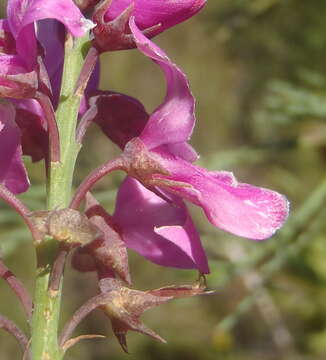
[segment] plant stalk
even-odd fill
[[[76,83],[84,62],[84,51],[87,46],[88,35],[82,38],[74,39],[68,33],[65,45],[65,55],[60,98],[59,104],[56,113],[56,117],[60,140],[60,162],[50,162],[48,172],[47,195],[47,209],[51,210],[67,207],[70,201],[73,175],[76,160],[80,147],[75,140],[75,132],[81,95],[74,93]],[[58,348],[58,331],[61,299],[62,277],[59,282],[60,286],[56,291],[49,289],[50,274],[58,252],[58,245],[51,239],[47,239],[36,248],[37,258],[37,267],[36,284],[34,298],[34,310],[32,322],[32,360],[62,360],[63,352]]]

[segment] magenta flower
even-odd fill
[[[149,37],[153,37],[167,29],[186,20],[194,15],[202,9],[207,0],[179,0],[173,1],[151,0],[106,0],[96,8],[93,19],[97,26],[93,31],[95,36],[94,43],[95,47],[100,51],[117,50],[126,49],[135,47],[135,43],[128,26],[128,21],[131,14],[135,17],[137,26]]]
[[[138,180],[149,189],[158,193],[162,190],[166,191],[185,199],[201,207],[212,224],[236,235],[258,240],[270,237],[284,222],[288,214],[288,202],[285,197],[273,191],[238,182],[231,172],[210,172],[188,162],[195,158],[187,143],[191,135],[195,121],[194,112],[194,100],[190,92],[186,77],[176,65],[172,63],[164,52],[141,33],[132,17],[130,21],[130,27],[139,50],[159,65],[164,72],[167,83],[167,94],[163,103],[149,117],[145,114],[140,123],[145,124],[142,130],[138,129],[136,136],[125,145],[121,133],[124,125],[129,119],[117,122],[115,127],[105,127],[105,118],[114,119],[119,108],[124,109],[123,113],[128,113],[127,109],[137,106],[135,100],[125,96],[116,94],[99,99],[95,102],[104,101],[112,102],[107,111],[111,115],[103,117],[103,112],[98,112],[95,120],[105,131],[108,136],[120,146],[125,148],[122,157],[122,168],[131,176]],[[118,99],[120,103],[119,107],[111,106]],[[133,137],[129,133],[127,138]],[[120,104],[124,101],[125,105]]]
[[[22,161],[22,152],[20,143],[21,139],[21,134],[20,130],[14,121],[15,117],[15,108],[11,103],[3,101],[0,104],[0,154],[2,154],[0,162],[0,184],[5,186],[13,193],[20,193],[28,190],[29,183],[26,171]]]

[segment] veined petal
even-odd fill
[[[213,225],[237,235],[253,239],[259,240],[267,238],[273,235],[282,225],[288,216],[289,206],[287,199],[282,195],[274,191],[268,189],[256,187],[248,184],[238,183],[232,173],[224,172],[210,172],[183,160],[172,156],[171,154],[160,152],[162,157],[160,163],[171,175],[167,176],[163,175],[154,176],[156,180],[160,180],[160,183],[163,188],[186,199],[203,208],[204,211],[209,220]],[[164,185],[163,179],[175,181],[188,185],[184,186]]]
[[[209,273],[206,255],[202,247],[198,233],[193,224],[189,214],[183,202],[173,196],[171,202],[167,202],[147,189],[134,179],[128,177],[120,187],[117,199],[116,209],[113,218],[121,228],[123,233],[123,238],[129,248],[133,249],[141,255],[153,262],[160,265],[179,268],[195,268],[204,273]],[[134,211],[125,211],[129,208]]]
[[[8,189],[14,193],[20,193],[28,190],[29,183],[26,171],[22,161],[22,152],[20,143],[21,137],[20,130],[14,121],[15,117],[15,110],[12,104],[8,102],[0,102],[0,152],[1,156],[0,165],[0,183],[5,185]]]
[[[148,122],[143,131],[140,137],[149,149],[155,148],[163,144],[170,143],[178,143],[188,141],[191,135],[195,124],[195,114],[194,116],[195,101],[191,93],[187,79],[185,75],[167,56],[160,48],[147,38],[143,34],[135,24],[135,20],[132,16],[129,23],[131,30],[138,48],[145,56],[149,57],[158,64],[164,73],[167,85],[167,92],[164,101],[151,115]]]
[[[114,19],[118,16],[133,2],[135,6],[133,13],[136,19],[137,26],[143,30],[158,24],[162,25],[155,33],[155,35],[177,24],[182,22],[196,14],[205,4],[207,0],[164,0],[166,1],[158,0],[113,0],[108,10],[105,15],[105,20],[109,21]]]

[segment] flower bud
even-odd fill
[[[186,20],[196,14],[205,4],[206,0],[179,0],[175,1],[147,0],[104,0],[96,7],[93,17],[93,21],[98,25],[93,29],[94,37],[94,45],[100,52],[127,49],[136,47],[135,43],[128,24],[130,16],[134,16],[138,27],[150,38],[175,25]]]

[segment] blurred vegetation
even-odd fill
[[[272,188],[287,195],[291,202],[291,215],[287,224],[276,236],[262,243],[236,238],[210,226],[198,209],[192,209],[209,255],[212,274],[208,278],[209,287],[216,290],[215,295],[172,302],[144,315],[145,322],[168,340],[168,345],[162,345],[138,334],[130,333],[128,338],[133,359],[150,360],[170,359],[205,360],[326,359],[326,226],[324,222],[326,197],[326,77],[325,73],[326,43],[326,2],[319,0],[302,1],[298,0],[210,0],[200,15],[162,34],[157,41],[186,72],[197,100],[197,125],[192,143],[202,155],[200,163],[210,169],[232,170],[241,181]],[[164,94],[163,79],[156,67],[135,51],[103,55],[101,88],[124,92],[137,97],[151,110],[160,103]],[[29,237],[20,219],[1,202],[1,250],[8,266],[21,277],[32,291],[33,285],[34,259]],[[66,359],[94,360],[126,358],[114,340],[108,323],[99,313],[90,316],[79,329],[80,333],[105,333],[109,339],[82,343],[71,350]],[[136,287],[146,289],[172,283],[190,282],[197,276],[194,272],[160,268],[131,253],[131,269]],[[95,276],[77,274],[67,266],[64,290],[63,321],[96,290]],[[76,184],[92,169],[117,151],[94,127],[88,136],[78,165]],[[33,210],[44,208],[43,164],[29,164],[33,187],[22,197]],[[0,312],[10,317],[24,328],[22,313],[5,284],[1,282]],[[97,197],[112,210],[119,177],[109,177],[97,187]],[[15,343],[8,335],[0,333],[1,359],[19,359]]]

